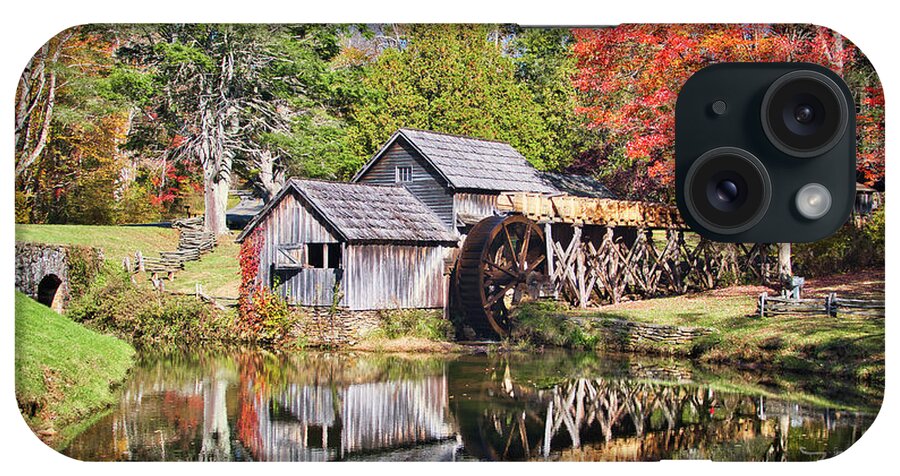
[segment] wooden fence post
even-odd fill
[[[827,315],[831,317],[837,317],[837,312],[836,293],[832,292],[827,295],[825,299],[825,310]]]

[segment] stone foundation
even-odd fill
[[[295,307],[296,312],[302,315],[296,330],[298,336],[302,337],[308,346],[317,347],[342,347],[355,344],[362,336],[378,327],[380,322],[380,315],[378,310],[353,311],[343,308],[334,309],[326,307],[307,307]]]
[[[600,339],[599,345],[606,350],[629,352],[638,352],[662,354],[686,354],[691,352],[697,339],[715,333],[715,329],[700,327],[687,327],[637,322],[620,319],[598,318],[588,318],[568,316],[559,316],[569,320],[582,329],[586,334],[596,336]]]

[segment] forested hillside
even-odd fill
[[[594,174],[621,197],[671,201],[675,99],[681,84],[695,71],[711,63],[726,61],[811,61],[832,68],[848,81],[857,101],[859,136],[859,180],[880,188],[884,167],[883,93],[873,68],[850,41],[826,29],[799,25],[766,26],[758,25],[628,26],[592,29],[527,29],[506,25],[89,25],[63,31],[40,48],[24,70],[16,96],[16,218],[19,223],[104,224],[147,222],[206,211],[206,227],[222,232],[229,188],[253,188],[261,197],[271,197],[287,176],[347,180],[398,127],[413,127],[507,141],[540,169]]]

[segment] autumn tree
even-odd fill
[[[149,25],[136,27],[131,35],[132,41],[119,49],[121,57],[149,68],[157,88],[147,126],[165,129],[168,138],[167,153],[174,159],[196,161],[203,169],[205,223],[206,229],[220,233],[226,232],[225,211],[235,155],[247,145],[245,132],[251,111],[257,115],[271,112],[256,91],[261,67],[272,60],[265,46],[268,42],[266,27],[230,25]]]
[[[115,65],[111,57],[112,43],[92,27],[77,27],[65,31],[48,41],[29,62],[20,80],[16,101],[16,217],[19,222],[84,223],[114,224],[122,218],[117,204],[121,187],[120,175],[125,159],[119,149],[128,132],[129,116],[127,104],[113,90],[110,75]]]
[[[860,55],[852,44],[829,29],[799,25],[697,25],[624,25],[608,28],[572,30],[575,40],[573,51],[578,65],[573,83],[578,91],[578,110],[603,140],[596,148],[597,153],[588,159],[592,168],[612,178],[609,185],[623,197],[671,200],[674,168],[674,105],[680,87],[693,73],[710,64],[729,61],[805,61],[823,65],[846,77]]]

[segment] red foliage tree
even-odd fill
[[[860,110],[857,116],[858,148],[857,165],[859,180],[867,185],[876,186],[883,180],[885,171],[885,151],[884,92],[881,85],[865,88],[865,96],[861,102]]]
[[[800,25],[623,25],[610,28],[573,30],[574,44],[573,49],[577,70],[572,80],[578,94],[577,112],[583,115],[589,129],[596,131],[604,142],[603,148],[578,160],[580,170],[603,174],[612,180],[611,187],[623,197],[671,200],[671,188],[674,178],[674,112],[676,97],[683,83],[695,72],[712,63],[744,61],[803,61],[824,65],[841,75],[860,55],[858,50],[840,35],[825,28]],[[868,169],[877,170],[879,161],[883,169],[883,146],[879,157],[876,152],[866,160]]]

